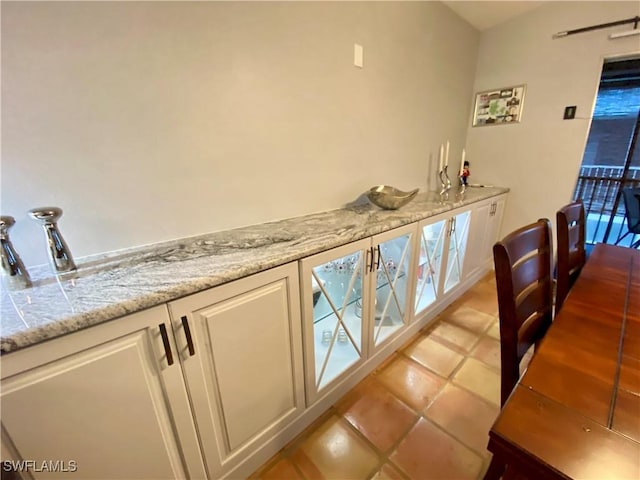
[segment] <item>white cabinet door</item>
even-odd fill
[[[471,216],[470,210],[463,210],[437,216],[420,222],[418,228],[420,238],[416,256],[417,260],[417,267],[414,302],[414,317],[418,318],[423,316],[426,312],[437,305],[439,301],[449,294],[460,284],[464,277],[464,261],[466,254]]]
[[[298,275],[296,263],[276,268],[172,302],[169,305],[180,356],[207,467],[211,478],[217,478],[231,474],[235,478],[248,475],[286,444],[289,439],[277,435],[305,409]]]
[[[489,221],[487,224],[485,239],[483,246],[483,255],[485,259],[485,264],[490,266],[493,265],[493,245],[498,241],[505,207],[506,205],[506,195],[502,195],[492,201],[489,213]]]
[[[440,296],[441,275],[444,267],[443,259],[447,248],[449,225],[449,217],[445,215],[440,215],[420,222],[418,226],[419,238],[418,251],[416,255],[417,263],[416,281],[414,301],[414,317],[419,317],[432,306],[436,303]]]
[[[307,401],[311,404],[348,377],[364,362],[404,332],[409,322],[413,295],[415,270],[413,256],[417,225],[412,224],[300,260],[300,267],[303,298],[303,317],[307,390]]]
[[[498,239],[506,200],[506,195],[502,195],[490,199],[479,204],[472,209],[472,216],[469,236],[470,236],[468,252],[465,262],[465,276],[478,275],[487,270],[492,268],[493,264],[493,254],[492,250],[493,246]]]
[[[416,223],[372,237],[375,254],[376,271],[372,279],[372,292],[373,304],[369,310],[372,312],[368,337],[370,356],[402,332],[408,326],[414,289],[415,265],[413,254],[417,228]]]
[[[487,226],[490,220],[490,213],[492,210],[493,201],[486,201],[474,206],[471,215],[471,223],[469,231],[469,243],[465,263],[465,275],[469,276],[476,275],[481,269],[485,268],[487,254],[485,250],[487,242],[486,234]]]
[[[172,338],[166,306],[160,306],[3,356],[0,400],[2,409],[3,447],[24,461],[19,469],[39,478],[124,479],[204,478],[205,473],[180,366],[175,358],[176,348]],[[159,326],[167,327],[166,350]]]
[[[302,285],[304,349],[306,370],[306,391],[308,405],[312,404],[326,391],[338,384],[348,376],[351,371],[362,363],[367,357],[367,319],[371,309],[369,283],[374,262],[374,252],[369,238],[305,258],[300,261],[300,276]]]
[[[464,260],[466,253],[471,214],[470,209],[456,214],[449,219],[448,240],[447,244],[446,267],[441,277],[443,281],[443,293],[447,294],[461,282],[463,278],[463,270]]]

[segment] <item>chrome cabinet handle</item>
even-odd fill
[[[455,231],[456,219],[457,218],[453,217],[449,219],[450,224],[449,222],[448,236],[451,236]]]
[[[187,316],[182,316],[181,319],[187,342],[187,344],[190,356],[194,356],[195,354],[195,350],[193,341],[188,322]]]
[[[167,360],[169,366],[173,364],[174,362],[168,337],[166,327],[164,323],[159,324],[159,328]]]

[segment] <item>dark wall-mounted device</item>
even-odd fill
[[[563,119],[574,119],[575,117],[577,107],[575,106],[566,106],[564,110],[564,114]]]

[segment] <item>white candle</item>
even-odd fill
[[[443,170],[444,152],[444,147],[442,143],[440,147],[439,160],[439,171],[441,171]]]
[[[445,166],[448,167],[449,149],[450,145],[448,140],[446,144],[445,161]]]
[[[465,157],[466,153],[464,148],[462,151],[462,158],[461,160],[460,173],[459,173],[461,176],[464,168]]]

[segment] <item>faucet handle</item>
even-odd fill
[[[49,261],[55,272],[60,273],[76,270],[76,266],[68,246],[60,233],[56,223],[62,215],[62,209],[55,207],[39,207],[28,211],[29,216],[43,226],[45,233],[49,250]]]
[[[15,250],[9,238],[8,230],[15,224],[15,219],[11,216],[0,216],[0,256],[2,269],[11,283],[15,286],[26,288],[32,285],[30,277],[21,259]]]

